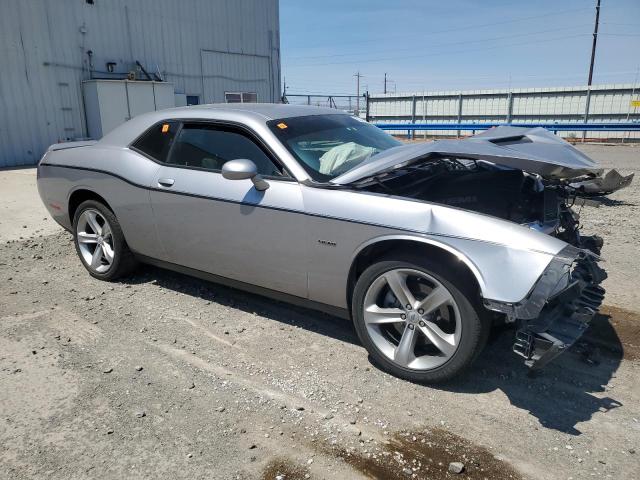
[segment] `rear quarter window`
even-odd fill
[[[169,121],[156,124],[150,128],[136,140],[131,145],[132,148],[160,162],[165,162],[179,126],[179,122]]]

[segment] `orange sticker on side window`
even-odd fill
[[[170,125],[168,124],[163,124],[161,130],[162,133],[167,133],[169,131]]]
[[[287,123],[282,122],[278,124],[277,123],[277,127],[281,129],[285,129],[289,127],[285,124]]]

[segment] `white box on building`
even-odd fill
[[[113,129],[124,122],[142,113],[174,107],[175,103],[174,88],[173,84],[164,82],[131,81],[127,80],[88,80],[83,83],[83,89],[88,135],[94,139],[99,139]]]

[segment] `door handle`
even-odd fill
[[[160,186],[167,187],[167,188],[173,186],[174,182],[174,179],[166,178],[159,178],[158,181],[158,183]]]

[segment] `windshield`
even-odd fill
[[[270,129],[306,170],[313,180],[319,182],[326,182],[347,171],[381,151],[401,145],[399,141],[369,123],[346,114],[329,114],[286,118],[267,122]]]

